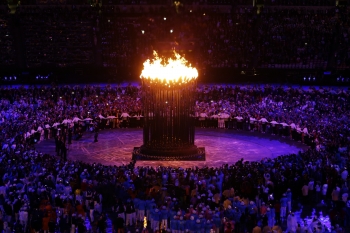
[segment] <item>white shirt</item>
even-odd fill
[[[239,122],[242,121],[243,118],[241,116],[238,116],[234,118],[237,119]]]
[[[274,126],[279,123],[275,121],[271,121],[270,123]]]
[[[268,122],[266,118],[262,118],[258,121],[265,123]]]
[[[130,117],[130,115],[128,113],[124,112],[121,114],[121,117]]]
[[[292,129],[295,129],[296,127],[295,123],[291,123],[290,125]]]

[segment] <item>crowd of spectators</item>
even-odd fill
[[[346,45],[348,42],[348,36],[350,32],[348,25],[350,25],[349,24],[346,18],[349,16],[349,12],[338,12],[337,16],[339,16],[337,18],[339,22],[339,28],[337,28],[338,32],[335,34],[339,35],[336,38],[336,45],[334,57],[335,57],[336,63],[337,68],[341,69],[345,69],[349,67],[350,61],[350,52],[349,47],[348,49]]]
[[[103,64],[104,67],[115,67],[120,66],[125,67],[133,65],[132,58],[135,53],[135,46],[133,38],[134,31],[133,30],[133,19],[123,18],[112,16],[103,16],[97,21],[99,22],[101,20],[106,22],[101,23],[101,26],[97,26],[96,30],[100,31],[101,40],[101,44]]]
[[[266,14],[262,14],[260,19],[261,23],[258,28],[257,43],[256,53],[261,54],[260,59],[260,63],[263,67],[273,64],[282,64],[291,66],[300,65],[306,65],[310,68],[327,68],[327,62],[331,56],[331,50],[337,22],[337,18],[335,13],[335,9],[308,10],[298,9],[292,9],[276,10],[272,9]]]
[[[205,91],[199,91],[200,95],[196,106],[198,114],[205,113],[208,117],[214,115],[227,114],[233,118],[243,118],[242,121],[246,121],[247,125],[253,122],[253,124],[262,119],[266,118],[268,122],[275,121],[274,125],[284,123],[308,134],[318,135],[314,140],[325,142],[330,139],[327,143],[345,146],[349,137],[348,130],[349,129],[347,121],[348,115],[346,104],[348,96],[347,91],[321,90],[312,89],[308,90],[278,87],[250,87],[242,88],[238,87],[224,87],[210,88]],[[331,99],[336,99],[336,104],[330,104]],[[254,125],[250,130],[256,129]],[[335,92],[337,97],[332,96]],[[332,127],[328,126],[335,123]]]
[[[169,1],[153,0],[106,0],[106,3],[114,5],[162,5],[171,3]]]
[[[7,14],[5,9],[0,9],[0,58],[1,62],[0,66],[11,66],[15,65],[16,60],[15,59],[16,52],[15,48],[13,31],[11,26],[10,25],[10,18]]]
[[[142,14],[142,16],[128,18],[124,20],[117,16],[101,17],[100,25],[106,25],[102,33],[112,34],[109,28],[114,28],[117,32],[120,28],[127,28],[128,32],[114,42],[122,39],[124,43],[111,42],[117,45],[106,51],[116,51],[123,49],[132,63],[132,56],[143,59],[151,54],[153,49],[166,50],[161,42],[167,42],[168,48],[184,48],[188,43],[192,45],[191,61],[198,67],[257,67],[280,68],[327,68],[333,60],[334,50],[339,51],[338,60],[345,68],[348,64],[346,42],[348,26],[346,22],[349,18],[347,10],[340,10],[336,8],[313,9],[307,8],[286,9],[274,8],[263,9],[260,14],[256,14],[256,9],[249,7],[237,7],[232,14],[213,12],[203,10],[191,12],[189,9],[182,11],[181,15],[174,13],[153,14],[152,16]],[[339,48],[335,45],[337,40],[341,41]],[[116,26],[111,27],[109,21],[113,21]],[[105,58],[111,53],[107,52]],[[340,29],[336,30],[339,24]],[[112,60],[111,65],[116,60]]]
[[[142,5],[124,10],[119,6],[101,5],[94,7],[87,5],[47,6],[43,7],[35,6],[22,6],[17,9],[17,17],[20,21],[22,32],[15,36],[23,35],[23,39],[14,39],[5,16],[2,23],[8,25],[0,29],[7,32],[1,33],[4,48],[0,52],[9,58],[3,60],[7,66],[15,62],[14,55],[19,52],[13,48],[22,48],[16,44],[24,40],[24,53],[27,67],[39,67],[45,64],[62,67],[82,64],[106,67],[129,67],[139,66],[141,62],[152,54],[153,50],[168,51],[173,48],[188,51],[189,60],[199,68],[214,67],[284,68],[325,69],[331,67],[345,70],[349,65],[349,50],[348,46],[349,22],[349,9],[340,7],[320,7],[316,8],[300,7],[267,7],[260,9],[258,14],[256,8],[249,6],[236,6],[226,13],[214,8],[192,7],[185,5],[179,10],[174,6],[164,6],[147,9]]]
[[[107,166],[67,160],[53,155],[43,154],[36,150],[33,141],[29,140],[35,132],[48,130],[55,132],[52,136],[60,135],[59,129],[76,127],[76,123],[60,126],[65,119],[90,118],[92,122],[111,116],[120,117],[125,113],[131,116],[142,114],[142,101],[139,87],[131,85],[125,86],[48,86],[21,88],[0,88],[1,131],[0,198],[1,220],[0,229],[6,232],[25,232],[29,230],[49,232],[105,232],[107,219],[111,220],[115,231],[120,228],[132,232],[157,232],[161,229],[173,232],[219,232],[259,232],[259,228],[266,232],[310,232],[343,232],[349,227],[350,207],[348,200],[349,132],[349,91],[345,89],[268,86],[199,86],[196,92],[197,99],[193,116],[211,118],[226,114],[233,118],[239,117],[249,121],[243,129],[269,132],[263,129],[250,128],[252,119],[258,122],[286,122],[289,126],[293,124],[302,131],[306,129],[319,146],[298,154],[280,156],[274,159],[264,158],[255,162],[238,161],[234,164],[225,164],[221,167],[139,167],[135,161],[123,166]],[[316,215],[305,222],[297,222],[293,211],[308,207],[317,209]],[[324,222],[320,210],[331,219],[332,229]],[[40,133],[38,140],[46,140],[46,133]],[[148,228],[144,229],[144,215],[148,221]]]
[[[335,4],[335,2],[331,0],[263,0],[264,4],[269,5],[276,6],[274,5],[287,6],[334,6]]]
[[[275,122],[272,124],[283,124],[310,135],[321,144],[334,144],[342,147],[346,145],[349,135],[348,131],[349,107],[348,102],[349,94],[348,90],[342,89],[337,90],[331,89],[300,88],[265,86],[227,86],[200,86],[197,91],[197,100],[193,114],[198,119],[202,113],[207,115],[203,118],[218,118],[222,115],[227,115],[227,119],[233,119],[242,118],[244,122],[248,121],[247,126],[262,119],[267,122]],[[17,136],[22,137],[29,133],[37,131],[39,126],[43,129],[56,123],[60,124],[66,119],[106,118],[114,115],[118,120],[123,112],[131,116],[142,115],[142,108],[140,88],[135,86],[120,87],[94,87],[90,86],[84,87],[80,86],[52,87],[42,86],[44,87],[31,87],[27,89],[3,89],[1,95],[9,101],[3,101],[1,116],[6,127],[11,127],[5,131],[13,132],[9,135],[3,134],[3,141],[12,140]],[[262,130],[251,125],[250,130]],[[25,100],[21,98],[31,98]],[[218,123],[213,126],[218,127]]]
[[[75,66],[83,64],[93,64],[93,20],[91,14],[91,7],[72,8],[60,7],[39,8],[37,7],[23,7],[18,10],[17,14],[20,19],[23,32],[27,67],[40,67],[45,66],[58,67]]]
[[[335,2],[331,0],[261,0],[256,2],[259,4],[264,4],[270,6],[282,5],[285,6],[334,6]],[[238,5],[251,5],[253,1],[249,0],[186,0],[185,3],[189,5],[233,5],[231,4]],[[123,5],[164,5],[171,4],[173,1],[153,0],[105,0],[100,1],[104,4]],[[68,4],[66,5],[77,4],[86,4],[90,1],[76,0],[24,0],[20,2],[23,5],[33,5],[37,4],[44,5],[57,5],[61,4],[63,5]]]
[[[234,164],[225,164],[221,167],[139,167],[134,161],[122,166],[107,166],[68,160],[58,149],[56,155],[43,154],[35,149],[35,142],[54,138],[65,145],[84,135],[85,131],[128,126],[129,118],[143,116],[140,88],[136,86],[35,86],[16,88],[0,87],[0,177],[0,232],[106,232],[106,220],[112,221],[113,231],[148,232],[170,231],[174,233],[225,232],[283,232],[348,232],[350,227],[349,179],[347,170],[349,166],[350,120],[349,90],[344,89],[273,86],[198,86],[193,116],[197,118],[198,126],[256,131],[267,134],[275,134],[311,145],[308,151],[250,162],[241,160]],[[0,55],[1,65],[9,66],[15,64],[16,44],[24,41],[26,67],[57,66],[62,67],[96,63],[106,67],[134,66],[138,58],[144,60],[164,41],[174,47],[189,43],[194,47],[189,59],[197,67],[236,67],[323,68],[335,63],[338,68],[349,67],[349,12],[346,8],[302,9],[265,8],[258,14],[252,7],[235,7],[230,14],[184,8],[179,12],[172,7],[160,12],[138,12],[138,7],[126,17],[114,7],[68,6],[18,7],[16,15],[20,24],[10,26],[11,16],[4,12],[0,13]],[[331,1],[301,0],[271,1],[264,2],[271,5],[303,6],[335,4]],[[305,222],[297,222],[294,211],[303,207],[317,209],[314,218]],[[159,4],[155,1],[110,1],[109,4]],[[214,4],[230,4],[223,0],[186,2],[193,5]],[[330,217],[332,229],[325,223],[319,211]],[[14,33],[22,30],[23,39],[14,40]],[[144,230],[143,217],[147,216],[148,226]],[[233,2],[237,5],[246,1]]]
[[[199,26],[197,32],[202,40],[199,41],[199,64],[205,67],[230,67],[247,66],[252,64],[257,52],[255,43],[257,35],[254,35],[256,24],[258,20],[256,13],[252,8],[238,8],[233,16],[227,15],[204,15],[202,16],[204,23]]]

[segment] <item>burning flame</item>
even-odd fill
[[[181,57],[178,53],[174,52],[175,59],[171,58],[165,59],[159,57],[155,50],[153,53],[154,57],[152,60],[148,59],[143,63],[144,67],[140,76],[140,78],[144,79],[148,79],[151,81],[157,81],[155,80],[163,81],[167,84],[174,83],[186,83],[198,77],[198,73],[197,69],[191,66],[191,64],[187,65],[188,61],[183,57]]]

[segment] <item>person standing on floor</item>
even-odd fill
[[[292,211],[292,193],[290,189],[288,188],[286,193],[287,203],[287,211],[288,213]]]
[[[124,233],[124,220],[121,215],[123,214],[118,214],[118,216],[113,223],[113,232],[120,233]]]
[[[94,138],[94,142],[98,142],[98,132],[99,130],[97,125],[96,124],[95,128],[94,132],[95,130]]]
[[[284,193],[281,199],[280,200],[281,207],[280,212],[280,216],[282,221],[286,220],[287,214],[286,216],[287,210],[287,204],[288,200],[285,193]]]
[[[169,212],[167,208],[165,207],[167,206],[163,206],[161,212],[161,226],[160,230],[161,229],[167,230],[168,228],[168,222]]]
[[[126,206],[126,226],[130,226],[135,224],[135,210],[133,202],[130,200],[128,200]]]

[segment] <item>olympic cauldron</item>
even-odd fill
[[[205,149],[197,147],[194,143],[195,137],[195,123],[192,115],[194,111],[195,99],[194,95],[197,83],[198,74],[197,69],[187,65],[187,60],[174,52],[174,58],[165,59],[161,58],[154,52],[154,59],[145,61],[144,66],[140,77],[142,81],[142,96],[144,117],[143,140],[143,146],[133,148],[133,160],[176,160],[201,161],[205,160]]]

